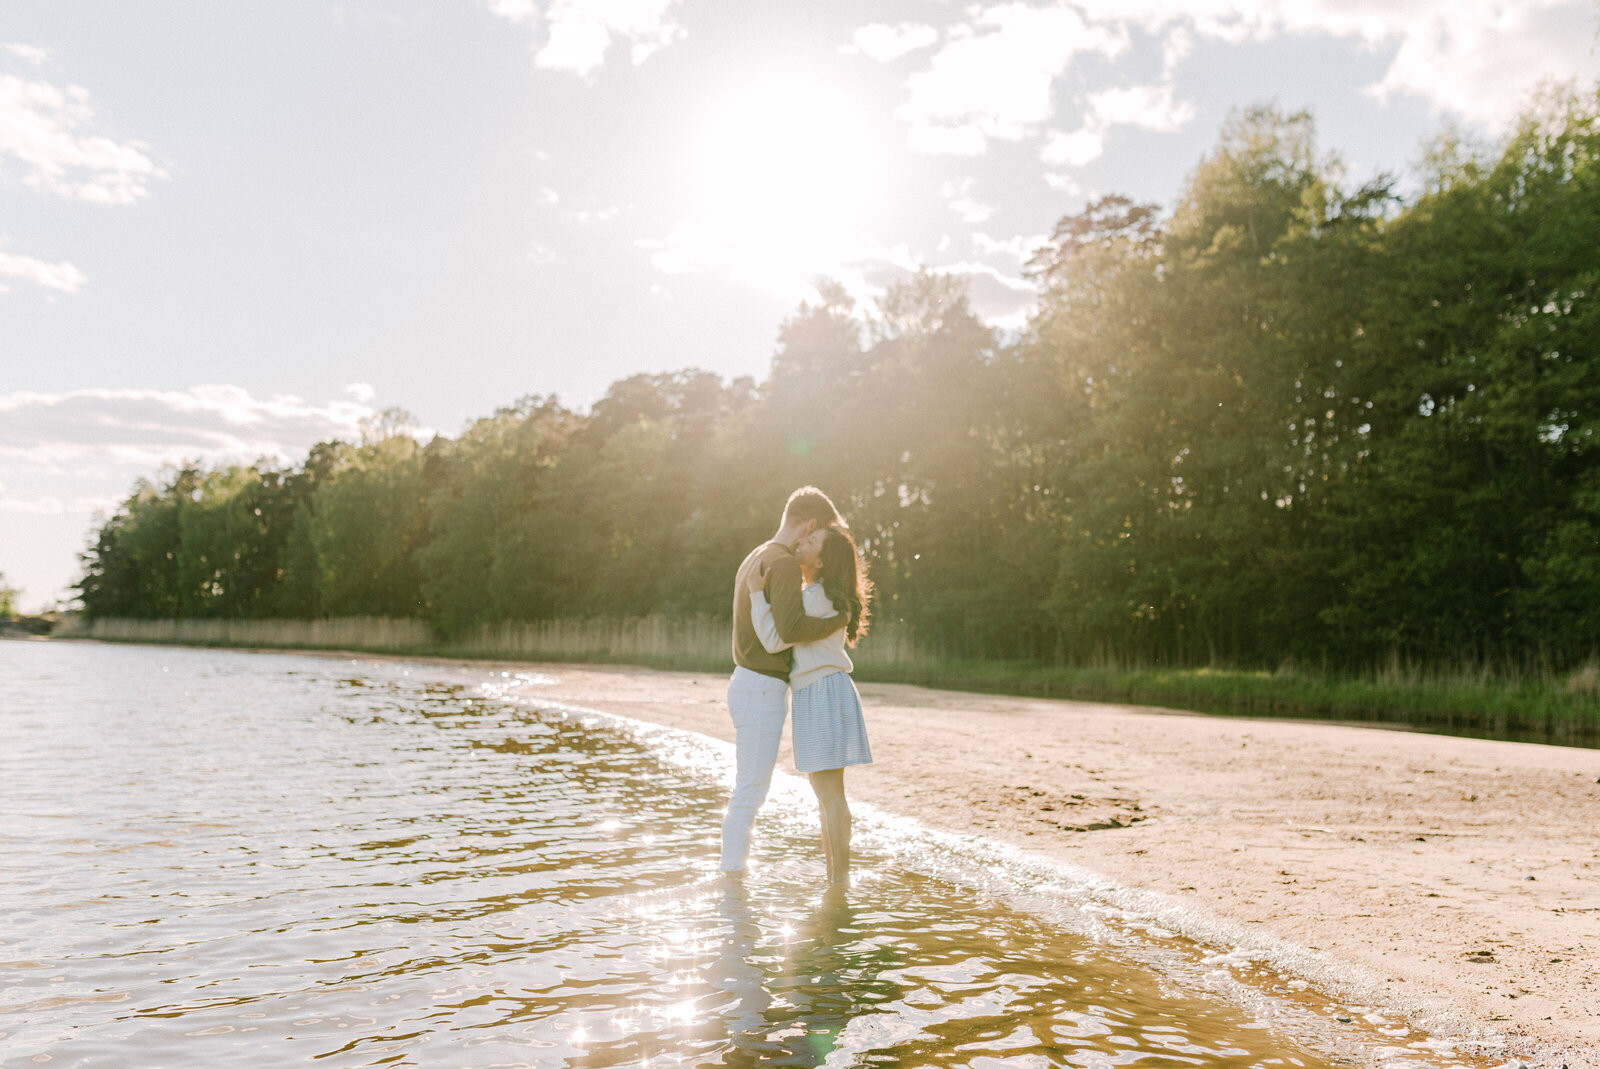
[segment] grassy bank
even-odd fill
[[[911,683],[939,688],[1149,705],[1235,715],[1369,721],[1454,733],[1600,747],[1600,667],[1592,664],[1573,672],[1495,670],[1483,665],[1447,667],[1392,664],[1364,673],[1335,674],[1319,671],[1251,672],[1218,668],[1082,667],[1029,662],[949,660],[929,654],[904,630],[881,624],[855,654],[858,680]],[[726,622],[707,617],[608,619],[491,625],[452,641],[442,641],[423,621],[370,618],[323,620],[99,620],[58,630],[62,637],[207,646],[358,651],[478,659],[634,664],[680,670],[727,671],[731,666]]]
[[[1485,675],[1410,668],[1337,676],[1324,673],[1254,672],[1214,668],[1091,668],[1011,662],[949,662],[934,666],[886,666],[858,673],[858,678],[912,683],[939,688],[1156,706],[1220,714],[1383,723],[1429,731],[1600,748],[1600,673],[1592,666],[1567,675]]]

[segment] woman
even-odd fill
[[[845,649],[866,634],[872,583],[849,532],[835,527],[819,528],[796,545],[803,580],[802,599],[807,615],[824,618],[845,613],[846,626],[817,641],[795,645],[791,673],[794,760],[797,770],[807,774],[818,800],[829,885],[848,883],[851,818],[844,790],[844,767],[872,762],[860,701],[850,675],[853,665]],[[751,592],[752,622],[764,646],[772,653],[783,649],[764,591]]]

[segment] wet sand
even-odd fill
[[[1095,872],[1206,917],[1313,952],[1312,959],[1348,965],[1391,1004],[1446,1030],[1488,1028],[1507,1037],[1509,1053],[1528,1066],[1600,1069],[1600,751],[1448,737],[1359,726],[1216,717],[1128,706],[979,695],[888,684],[861,685],[876,763],[848,773],[851,796],[941,830],[984,835]],[[522,664],[556,680],[526,693],[731,740],[722,676],[618,667]],[[779,768],[791,769],[786,742]]]

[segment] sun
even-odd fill
[[[727,266],[753,275],[752,281],[788,288],[785,281],[808,285],[812,277],[863,255],[879,238],[887,206],[889,143],[879,117],[863,95],[808,71],[779,70],[727,83],[701,110],[684,143],[680,181],[687,217],[679,237],[696,245],[699,260],[723,260]]]

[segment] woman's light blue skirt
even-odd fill
[[[835,769],[872,762],[860,699],[850,674],[836,671],[808,685],[793,695],[792,711],[794,760],[797,771],[805,773]]]

